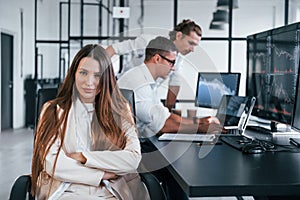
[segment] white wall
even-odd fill
[[[24,91],[23,81],[26,74],[32,74],[34,67],[34,11],[33,0],[14,0],[8,1],[4,0],[0,0],[0,30],[9,33],[13,34],[14,38],[14,59],[13,80],[14,84],[13,89],[13,127],[16,128],[23,127],[25,123]],[[21,34],[20,13],[20,9],[23,9],[24,32],[23,37],[24,37],[23,48],[23,70],[21,67]]]
[[[15,84],[13,91],[14,100],[13,104],[14,128],[22,127],[25,124],[24,89],[23,81],[28,74],[34,75],[34,0],[0,0],[0,29],[8,31],[14,34],[15,38],[14,79]],[[233,11],[233,37],[245,37],[248,35],[284,25],[284,0],[239,0],[239,8]],[[226,41],[204,41],[203,39],[193,53],[187,56],[185,62],[185,69],[182,73],[187,80],[184,84],[184,89],[180,93],[179,98],[192,99],[195,91],[196,77],[197,71],[226,71],[228,62],[228,45]],[[212,14],[216,9],[217,0],[179,0],[178,17],[178,22],[187,17],[194,20],[203,28],[203,37],[228,37],[228,30],[220,31],[208,30],[209,24],[212,19]],[[148,30],[167,32],[173,27],[173,0],[144,0],[145,12],[143,27]],[[60,0],[38,0],[38,30],[37,39],[46,40],[58,40],[58,18],[59,14],[58,9]],[[232,72],[242,72],[240,94],[245,94],[246,50],[246,42],[242,41],[233,41],[232,64]],[[44,54],[44,77],[52,78],[57,76],[58,70],[58,45],[53,45],[38,44],[39,52]],[[129,1],[131,9],[131,16],[129,22],[129,30],[135,30],[128,34],[138,35],[140,31],[140,26],[137,21],[140,16],[140,1]],[[91,7],[86,7],[85,12],[85,28],[84,33],[87,35],[96,35],[98,31],[94,28],[98,22],[94,19],[97,14],[95,8]],[[24,9],[24,35],[23,76],[21,76],[20,40],[21,42],[20,8]],[[71,31],[74,36],[79,36],[79,23],[78,6],[74,5],[72,12],[72,24]],[[290,0],[290,23],[299,21],[299,2],[296,0]],[[66,34],[67,27],[65,14],[63,17],[63,39],[67,39]],[[78,44],[74,41],[71,59],[78,48]],[[106,19],[104,16],[103,21],[104,31],[103,36],[106,33],[105,26]],[[84,1],[87,2],[98,2],[95,0]],[[66,13],[66,5],[63,12]],[[162,91],[163,96],[166,91]],[[98,41],[90,41],[95,43]]]

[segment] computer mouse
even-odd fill
[[[247,143],[249,144],[245,144],[242,148],[242,152],[244,153],[253,154],[257,154],[265,152],[265,150],[260,144],[256,143]]]

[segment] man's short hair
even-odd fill
[[[164,37],[159,36],[154,39],[151,40],[148,44],[146,48],[146,52],[145,61],[147,61],[151,59],[155,54],[160,54],[164,55],[167,53],[173,52],[177,52],[178,51],[176,47],[172,41],[171,40]]]
[[[190,34],[193,30],[198,36],[202,37],[202,30],[200,26],[193,21],[189,19],[186,19],[184,20],[176,26],[175,26],[173,30],[169,32],[169,36],[172,41],[176,40],[176,34],[177,32],[181,32],[185,35],[190,35]]]

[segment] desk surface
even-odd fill
[[[165,160],[172,164],[166,166],[187,195],[190,197],[211,196],[223,196],[252,195],[256,196],[285,195],[300,195],[300,153],[277,152],[273,153],[271,152],[260,154],[245,154],[225,144],[213,145],[200,145],[196,143],[186,142],[166,142],[158,141],[156,137],[150,138],[150,140],[160,152]]]

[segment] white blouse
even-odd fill
[[[95,151],[91,150],[91,124],[94,108],[93,104],[86,104],[84,106],[77,99],[76,106],[76,114],[73,103],[67,120],[68,125],[66,131],[63,147],[63,151],[58,152],[58,150],[61,140],[59,139],[52,145],[48,154],[46,157],[46,164],[45,169],[47,173],[51,175],[56,155],[59,154],[58,157],[54,177],[55,179],[60,180],[70,185],[66,189],[62,189],[62,186],[57,190],[62,190],[62,194],[61,199],[65,196],[75,195],[77,197],[83,196],[86,197],[90,196],[94,198],[99,196],[99,199],[105,198],[114,198],[112,194],[104,187],[99,186],[105,171],[106,172],[112,172],[118,175],[123,175],[134,171],[135,173],[141,159],[140,143],[139,142],[135,126],[124,120],[121,127],[129,127],[125,134],[127,139],[125,148],[121,150],[111,151],[112,150]],[[85,164],[83,164],[67,156],[66,153],[73,153],[75,152],[82,152],[87,160]],[[62,110],[59,106],[58,111]],[[128,112],[130,112],[129,107],[128,108]]]

